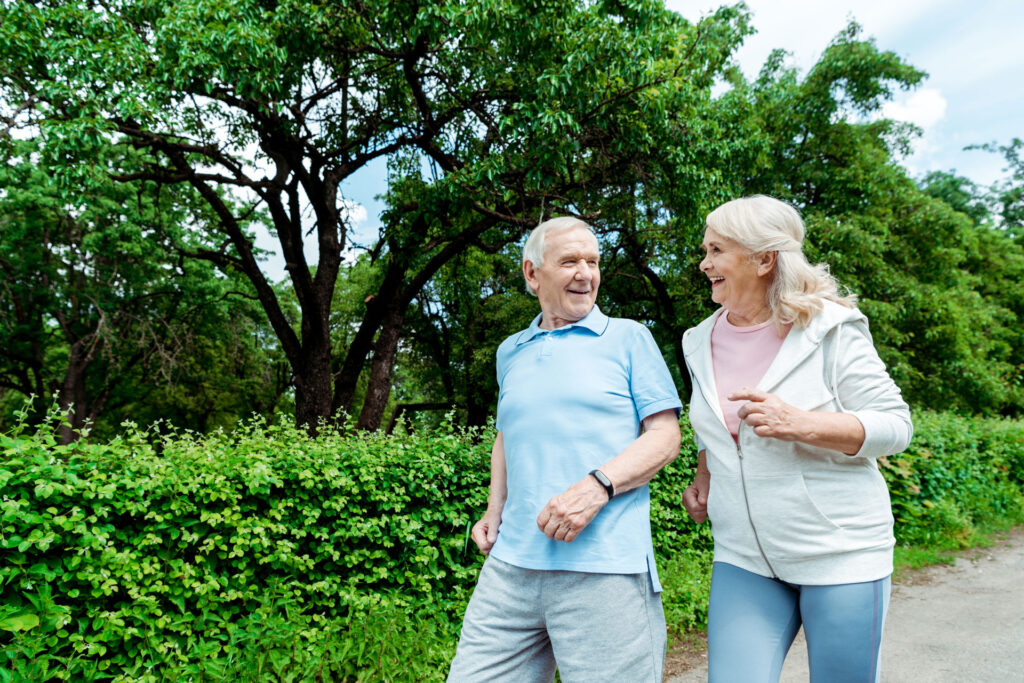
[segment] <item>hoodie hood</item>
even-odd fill
[[[846,307],[826,299],[823,307],[805,328],[793,327],[780,348],[777,356],[758,385],[759,389],[770,392],[798,365],[818,349],[826,335],[840,325],[852,323],[867,325],[867,319],[859,309]],[[711,406],[718,406],[717,396],[712,393],[714,373],[709,341],[713,327],[724,310],[720,308],[698,325],[684,332],[682,343],[685,358],[691,372]]]
[[[832,329],[841,324],[859,321],[868,322],[866,317],[858,308],[850,308],[828,300],[823,300],[824,308],[816,314],[807,327],[802,330],[806,343],[813,345],[820,344],[822,340]],[[710,316],[694,327],[687,330],[684,334],[682,342],[684,354],[688,357],[696,353],[703,344],[705,339],[710,338],[710,334],[720,315],[724,314],[725,308],[719,308]]]

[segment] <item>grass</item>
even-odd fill
[[[983,524],[970,526],[965,534],[940,539],[939,542],[927,545],[912,544],[896,546],[894,556],[894,580],[898,581],[907,572],[930,566],[953,564],[961,553],[966,550],[990,547],[999,541],[1005,533],[1024,523],[1024,510],[1017,510],[1014,514],[990,520]]]

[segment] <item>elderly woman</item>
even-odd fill
[[[889,599],[894,537],[889,494],[875,459],[904,450],[913,434],[909,410],[873,346],[865,316],[856,308],[854,296],[841,296],[826,266],[809,264],[801,250],[805,228],[795,208],[765,195],[729,201],[708,215],[700,268],[710,281],[712,299],[722,307],[683,336],[683,349],[693,383],[689,415],[699,450],[698,469],[682,500],[689,514],[698,523],[710,517],[715,547],[708,622],[709,682],[778,681],[785,657],[801,625],[806,632],[812,682],[879,681],[881,635]]]

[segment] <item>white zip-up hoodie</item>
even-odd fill
[[[765,576],[773,576],[794,584],[825,585],[877,580],[892,573],[893,519],[887,487],[875,459],[905,450],[913,434],[909,409],[873,346],[866,318],[860,311],[828,301],[806,328],[792,327],[757,389],[777,395],[781,400],[802,410],[851,413],[861,421],[866,436],[861,450],[852,456],[834,450],[758,436],[741,421],[737,445],[725,424],[716,389],[711,354],[710,335],[721,309],[683,335],[682,346],[693,383],[689,417],[711,473],[708,509],[715,546],[714,559]]]

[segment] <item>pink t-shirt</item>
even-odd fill
[[[727,321],[728,311],[722,311],[711,333],[711,350],[715,380],[719,401],[729,430],[736,439],[740,422],[737,412],[747,400],[729,401],[727,395],[745,386],[755,389],[776,356],[791,326],[784,326],[781,338],[774,321],[743,327],[733,325]]]

